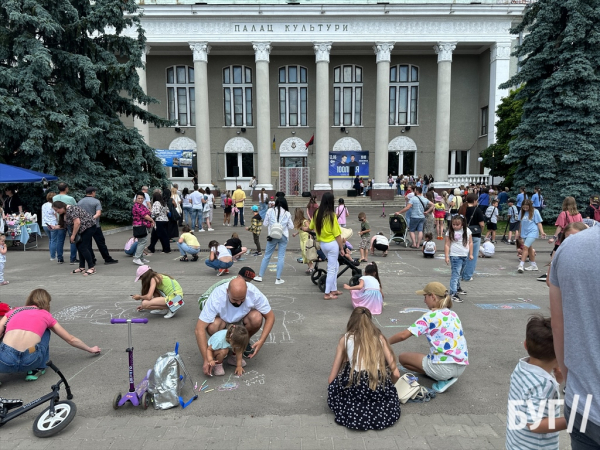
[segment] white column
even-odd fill
[[[142,53],[142,60],[144,67],[136,69],[139,79],[139,84],[143,91],[147,94],[146,66],[146,55],[150,53],[150,45],[146,45]],[[134,126],[139,131],[145,142],[145,143],[149,145],[149,122],[144,123],[142,120],[134,118],[133,120]],[[148,109],[148,104],[138,104],[139,107],[147,111]]]
[[[389,189],[387,182],[388,170],[389,118],[389,88],[391,51],[394,47],[394,42],[378,42],[373,48],[376,55],[377,71],[376,102],[375,139],[375,168],[373,176],[375,181],[373,185],[373,189]]]
[[[332,42],[323,42],[319,43],[315,42],[314,45],[317,78],[316,83],[316,125],[315,136],[316,158],[316,178],[314,186],[314,190],[331,190],[331,186],[329,182],[329,94],[329,65],[331,46]]]
[[[437,103],[436,116],[435,152],[434,173],[435,185],[448,182],[449,137],[450,129],[451,82],[452,53],[456,46],[456,42],[439,42],[433,47],[438,57]]]
[[[499,89],[498,86],[508,80],[510,76],[510,60],[511,46],[510,42],[497,42],[490,48],[490,83],[489,92],[488,115],[488,146],[496,143],[496,129],[495,124],[498,119],[496,112],[502,98],[508,95],[508,89]]]
[[[207,42],[189,42],[190,47],[193,52],[194,72],[195,106],[196,139],[197,153],[197,164],[198,184],[204,186],[212,186],[211,165],[211,157],[209,115],[208,91],[207,68],[207,58],[211,48]]]
[[[271,191],[274,187],[271,183],[271,140],[269,90],[269,58],[271,47],[270,42],[253,42],[253,48],[255,52],[256,72],[256,103],[257,112],[256,123],[257,137],[258,159],[257,163],[258,167],[258,182],[257,189],[264,188]]]
[[[456,163],[457,152],[458,151],[454,150],[451,152],[450,159],[450,173],[451,175],[455,175]]]

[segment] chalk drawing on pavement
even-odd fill
[[[541,308],[533,304],[525,303],[508,303],[504,304],[476,304],[479,308],[489,310],[502,310],[523,309],[539,309]]]
[[[246,386],[251,386],[257,384],[261,384],[261,385],[265,384],[265,375],[263,374],[259,374],[257,371],[253,370],[245,373],[244,378],[245,378],[243,381]]]
[[[130,301],[128,302],[117,302],[110,305],[100,304],[74,305],[64,308],[53,314],[54,318],[60,323],[64,322],[75,323],[87,323],[101,325],[110,325],[111,318],[129,318],[140,314],[136,310],[137,302]]]

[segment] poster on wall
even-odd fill
[[[155,149],[156,156],[160,159],[163,166],[168,167],[191,168],[193,159],[193,150],[167,150]]]
[[[363,177],[369,177],[369,151],[338,151],[329,153],[329,178],[339,178],[354,177],[357,175]]]

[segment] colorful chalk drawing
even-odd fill
[[[217,390],[222,392],[225,391],[231,391],[237,389],[239,385],[236,381],[231,381],[231,376],[232,378],[233,374],[231,374],[226,382],[225,382],[219,386],[218,386]]]
[[[409,325],[405,325],[399,322],[399,319],[393,318],[389,318],[390,324],[385,324],[385,325],[380,322],[378,317],[374,316],[373,315],[373,319],[376,323],[379,328],[408,328]],[[388,323],[386,322],[384,321],[384,323]],[[382,320],[384,320],[383,317]]]
[[[261,385],[265,384],[265,375],[263,374],[259,374],[257,371],[253,370],[245,373],[243,382],[247,386],[251,386],[257,384],[261,384]]]
[[[442,267],[437,267],[433,269],[435,271],[442,274],[446,274],[450,275],[451,274],[451,270],[450,268]]]
[[[429,309],[416,307],[406,307],[408,308],[404,308],[398,312],[400,313],[404,313],[419,312],[424,313],[429,312]]]
[[[75,305],[64,308],[53,314],[54,318],[60,323],[66,322],[79,324],[80,323],[87,323],[99,325],[110,325],[111,318],[129,318],[141,315],[136,310],[139,303],[132,300],[125,302],[117,302],[111,305],[96,304],[80,305]]]
[[[505,304],[476,304],[479,308],[489,310],[501,310],[522,309],[539,309],[541,308],[533,304],[523,303],[509,303]]]

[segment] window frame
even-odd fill
[[[239,180],[247,179],[251,179],[255,174],[255,163],[254,152],[225,152],[224,155],[225,170],[225,174],[224,179],[227,180],[235,180],[236,178]],[[240,176],[236,177],[228,174],[228,164],[227,160],[229,155],[237,155],[237,161],[238,165],[241,169]],[[252,155],[252,174],[245,176],[243,174],[244,165],[243,167],[243,155]]]
[[[481,123],[480,128],[480,137],[487,136],[489,132],[488,128],[489,114],[489,106],[485,106],[481,108],[480,109],[480,119]]]
[[[333,68],[333,127],[364,127],[364,121],[363,110],[364,106],[364,87],[363,74],[364,70],[362,66],[354,64],[343,64]],[[344,81],[345,71],[346,67],[351,67],[351,81]],[[345,95],[347,91],[350,93],[349,103],[351,104],[348,112]],[[346,123],[344,115],[350,114],[350,123]],[[360,92],[360,99],[357,101],[357,92]],[[357,103],[360,102],[359,111],[357,111]],[[360,73],[360,81],[356,81],[358,77]],[[357,114],[360,123],[357,123]],[[337,76],[340,81],[335,81]],[[336,75],[339,70],[339,77]]]
[[[187,65],[175,65],[165,68],[167,117],[169,120],[173,120],[177,123],[172,127],[183,127],[190,128],[196,126],[195,119],[195,94],[194,71],[194,67]],[[184,125],[180,124],[179,91],[181,89],[185,89],[185,108],[188,119]],[[181,83],[177,82],[177,68],[185,68],[186,83]],[[169,84],[169,71],[173,69],[173,82]],[[170,96],[171,89],[174,96],[172,100]]]
[[[253,69],[249,66],[233,64],[228,66],[224,66],[221,71],[222,75],[223,113],[223,127],[227,128],[246,127],[254,127],[255,119],[253,110],[254,104],[254,89],[253,85],[254,79]],[[241,91],[241,124],[236,123],[236,115],[240,114],[236,112],[236,98],[239,94],[235,93],[236,89]],[[240,68],[240,78],[241,82],[234,82],[235,75],[234,68]],[[226,75],[226,70],[228,70],[228,77],[229,83],[225,83]],[[227,124],[227,117],[229,114],[229,124]],[[247,80],[248,74],[250,78],[249,83]],[[229,108],[226,107],[229,102]],[[229,91],[229,95],[225,94]],[[248,101],[248,93],[250,98]]]
[[[308,127],[308,69],[304,66],[292,64],[278,67],[278,110],[279,116],[278,123],[280,128],[301,127]],[[290,108],[291,104],[290,97],[290,89],[297,88],[296,101],[296,106],[297,124],[292,126],[290,118]],[[289,81],[289,69],[293,67],[297,69],[296,78],[296,82]],[[281,83],[281,74],[282,68],[285,72],[285,81]],[[285,118],[285,124],[282,124],[282,106],[286,107],[283,113]],[[302,70],[306,75],[306,81],[302,83]],[[282,89],[285,96],[284,102],[282,102]],[[304,91],[304,104],[303,106],[302,91]],[[304,123],[302,123],[302,117],[304,114]],[[301,111],[304,105],[304,113]]]
[[[419,126],[419,120],[420,79],[421,75],[420,66],[412,64],[397,64],[390,67],[389,84],[389,98],[388,125],[401,127],[410,126]],[[406,88],[406,111],[403,113],[406,114],[406,123],[400,123],[400,92],[402,88]],[[401,67],[407,67],[407,81],[400,81],[401,75]],[[417,80],[413,81],[413,70],[417,70]],[[395,81],[391,78],[395,72]],[[416,90],[416,100],[414,99]],[[392,105],[394,108],[392,112]]]

